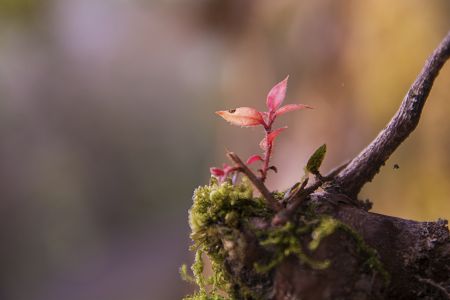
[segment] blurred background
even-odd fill
[[[316,110],[291,113],[277,122],[279,126],[288,125],[289,129],[278,138],[274,158],[280,173],[271,176],[267,184],[274,189],[285,189],[303,175],[302,169],[309,155],[322,143],[327,143],[329,151],[323,169],[328,170],[343,161],[353,157],[376,136],[393,114],[427,57],[450,28],[450,2],[446,0],[357,1],[225,0],[0,0],[0,299],[11,300],[108,300],[179,299],[193,288],[179,280],[178,269],[181,263],[192,263],[187,216],[194,187],[208,183],[209,167],[226,162],[225,151],[230,148],[244,158],[257,151],[262,134],[259,129],[242,129],[228,125],[212,112],[239,106],[252,106],[263,110],[267,91],[289,73],[290,79],[286,103],[302,103],[314,106]],[[450,219],[450,105],[450,68],[448,64],[442,71],[433,88],[419,127],[391,158],[374,181],[366,186],[360,197],[375,202],[373,211],[418,220]]]

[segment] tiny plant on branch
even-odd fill
[[[215,112],[231,124],[246,127],[262,126],[266,135],[262,140],[259,145],[263,152],[262,156],[257,154],[250,156],[246,162],[247,166],[260,161],[263,167],[257,170],[260,174],[259,179],[263,182],[266,180],[268,171],[271,170],[277,172],[277,167],[270,165],[270,160],[272,155],[275,138],[288,127],[284,126],[276,129],[272,128],[277,117],[288,112],[307,108],[311,109],[312,107],[302,104],[288,104],[281,107],[286,95],[288,76],[284,80],[274,86],[268,93],[266,102],[267,112],[262,112],[250,107],[241,107],[234,109]],[[211,168],[211,174],[215,176],[222,181],[230,174],[239,169],[224,165],[224,169],[215,168]]]
[[[289,256],[295,256],[303,263],[314,269],[326,269],[330,262],[312,259],[306,253],[297,237],[299,233],[311,235],[313,241],[309,251],[314,251],[318,246],[322,238],[332,234],[338,223],[319,219],[306,221],[302,219],[301,230],[297,231],[293,217],[296,211],[308,196],[332,177],[334,173],[322,176],[319,170],[326,152],[326,145],[319,147],[310,158],[305,168],[305,176],[285,192],[269,191],[264,183],[269,170],[277,172],[277,168],[270,164],[275,138],[288,127],[273,128],[277,117],[288,112],[312,107],[302,104],[290,104],[282,106],[286,93],[288,76],[269,91],[266,102],[267,111],[262,112],[250,107],[241,107],[216,113],[232,124],[247,127],[263,126],[264,137],[259,144],[263,154],[254,154],[244,162],[233,152],[226,153],[233,165],[223,164],[222,168],[214,167],[210,169],[212,177],[209,185],[197,188],[193,195],[194,202],[189,212],[189,222],[192,230],[191,237],[195,244],[190,248],[196,251],[195,261],[191,268],[193,276],[188,274],[186,265],[180,271],[183,278],[188,281],[195,282],[199,287],[199,291],[184,300],[266,299],[262,296],[248,295],[249,289],[238,279],[233,277],[225,263],[227,259],[233,260],[239,255],[247,252],[247,243],[240,231],[251,223],[249,219],[256,220],[265,225],[258,229],[258,244],[269,253],[269,259],[259,259],[252,264],[248,270],[262,282],[266,281],[271,270]],[[208,255],[213,273],[210,277],[204,277],[202,254]],[[261,163],[258,176],[248,166],[255,163]],[[253,188],[257,189],[262,197],[253,197]],[[246,176],[238,183],[236,179],[239,172]],[[314,175],[315,181],[308,186],[310,174]],[[252,225],[245,230],[253,231]],[[230,297],[222,298],[221,293]]]
[[[228,152],[227,157],[233,162],[220,168],[210,168],[212,177],[208,185],[197,187],[194,193],[192,206],[189,211],[192,245],[190,249],[196,252],[190,274],[185,264],[180,269],[182,277],[198,286],[198,290],[183,300],[288,299],[415,299],[419,296],[429,299],[449,299],[448,290],[441,281],[448,277],[443,262],[449,257],[441,251],[450,243],[446,221],[430,222],[418,222],[389,217],[368,212],[372,203],[356,199],[360,189],[372,179],[389,157],[417,126],[423,106],[431,89],[433,82],[446,60],[450,58],[450,32],[427,61],[422,71],[406,95],[397,113],[378,137],[356,157],[324,174],[320,171],[327,149],[325,144],[317,148],[307,162],[304,176],[284,191],[269,191],[265,184],[269,169],[278,172],[271,162],[275,138],[288,127],[273,127],[277,117],[288,112],[312,107],[301,104],[282,105],[286,95],[287,77],[269,91],[266,102],[267,111],[261,112],[251,106],[215,112],[232,124],[244,127],[262,126],[265,135],[260,144],[263,154],[253,154],[244,163],[236,153]],[[211,271],[208,277],[204,271],[204,259],[209,259]],[[252,171],[249,166],[258,163],[262,165],[256,172]],[[240,181],[236,180],[239,173],[245,175]],[[260,195],[254,196],[253,189],[258,189]],[[434,240],[433,247],[428,246],[430,238]]]

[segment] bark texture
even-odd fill
[[[376,272],[369,274],[363,270],[362,266],[365,262],[355,248],[355,241],[348,234],[338,231],[324,240],[314,255],[316,259],[329,259],[331,263],[330,267],[324,270],[312,270],[298,264],[295,259],[285,262],[277,269],[274,282],[276,293],[275,299],[447,299],[450,286],[450,237],[446,221],[442,220],[435,222],[420,222],[392,217],[368,212],[357,207],[339,204],[341,196],[324,192],[311,195],[311,200],[321,204],[317,212],[331,215],[353,228],[364,240],[371,247],[377,251],[379,257],[390,277],[390,285],[384,285],[382,276]],[[439,289],[423,280],[428,280],[443,288]]]
[[[239,243],[246,246],[239,252],[243,255],[230,255],[226,260],[227,269],[236,280],[238,289],[245,285],[265,299],[287,300],[294,299],[449,299],[450,285],[450,236],[445,219],[434,222],[420,222],[372,213],[342,201],[346,199],[341,195],[321,191],[312,194],[301,204],[300,211],[314,207],[314,214],[331,216],[355,231],[351,234],[346,230],[338,229],[323,239],[316,250],[308,252],[308,245],[312,239],[303,235],[298,236],[299,241],[309,258],[315,261],[329,261],[330,265],[326,268],[315,269],[294,255],[286,256],[274,269],[263,274],[257,274],[253,271],[255,262],[274,256],[270,249],[262,247],[256,232],[243,226]],[[368,249],[375,249],[374,254],[382,265],[382,270],[370,265],[372,257],[361,250],[361,240]],[[259,219],[254,221],[261,228],[270,228],[270,223]],[[298,225],[297,221],[305,217],[301,211],[291,221]],[[236,299],[259,299],[236,293]],[[389,282],[385,281],[387,273]]]

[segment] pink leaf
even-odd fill
[[[222,117],[227,121],[235,125],[242,126],[252,126],[263,125],[264,121],[262,116],[260,112],[253,108],[247,107],[242,107],[226,111],[219,111],[215,112]]]
[[[248,165],[253,163],[257,161],[263,161],[262,157],[258,155],[252,155],[254,156],[249,157],[246,163],[247,165],[248,163]]]
[[[284,79],[284,80],[274,86],[269,92],[267,96],[266,104],[268,109],[269,109],[269,112],[273,112],[277,110],[278,108],[282,103],[283,102],[286,95],[288,76]]]
[[[290,104],[283,106],[280,108],[275,112],[275,116],[278,116],[292,111],[304,109],[308,108],[309,109],[313,109],[313,107],[307,105],[299,104]]]
[[[210,173],[215,176],[218,177],[224,176],[225,172],[221,169],[219,168],[213,167],[211,168],[210,169]]]
[[[226,176],[230,173],[236,170],[235,169],[235,168],[225,163],[223,163],[223,167],[224,175],[226,175]]]
[[[279,128],[273,131],[266,137],[259,143],[261,144],[259,144],[262,150],[266,151],[268,147],[268,145],[272,144],[274,140],[283,130],[287,129],[287,127],[281,127],[283,128]]]

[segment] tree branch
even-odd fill
[[[450,295],[445,288],[441,285],[437,283],[430,279],[427,279],[416,276],[419,282],[425,283],[437,289],[445,298],[450,300]]]
[[[276,212],[281,209],[281,205],[277,201],[272,195],[261,180],[244,164],[237,154],[233,152],[228,152],[227,155],[232,161],[236,164],[240,171],[246,175],[256,188],[266,200],[268,205],[272,210]]]
[[[347,166],[349,162],[348,161],[333,169],[325,176],[316,177],[316,181],[314,183],[307,187],[309,181],[309,177],[305,179],[295,193],[288,198],[286,208],[280,211],[276,214],[272,220],[272,225],[276,226],[283,225],[293,216],[298,208],[305,199],[307,197],[325,183],[334,179],[334,178],[341,170]]]
[[[450,31],[427,60],[423,68],[404,98],[397,112],[388,124],[370,144],[356,157],[352,160],[348,166],[337,175],[334,184],[344,193],[352,197],[356,197],[364,184],[372,180],[374,176],[378,173],[380,168],[397,148],[409,135],[416,127],[419,121],[423,107],[433,85],[434,80],[450,55]]]

